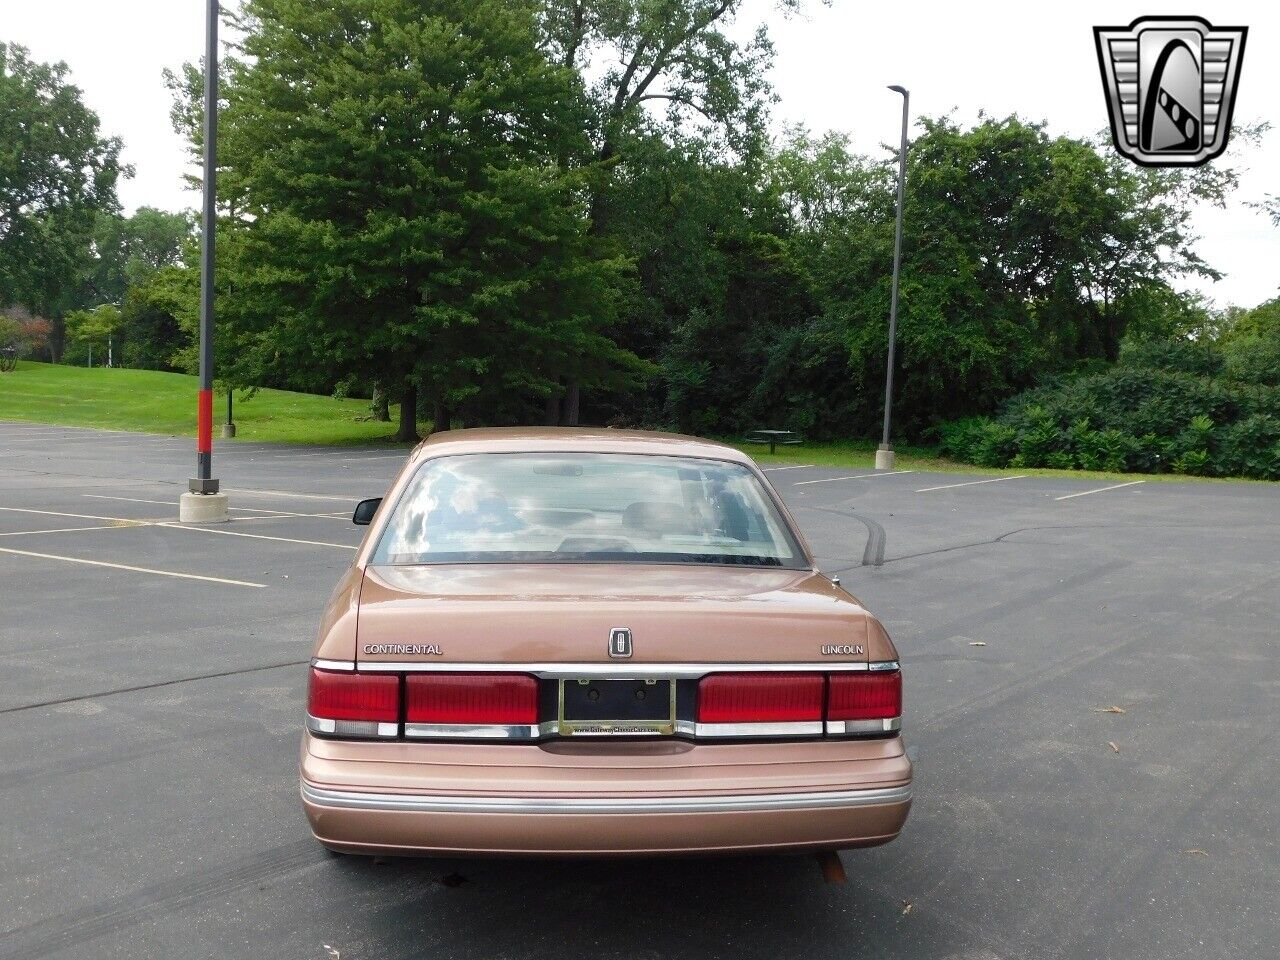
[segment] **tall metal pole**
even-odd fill
[[[212,478],[212,396],[213,378],[214,270],[216,223],[216,158],[218,91],[218,32],[219,0],[208,0],[207,5],[204,107],[203,212],[201,247],[201,300],[199,346],[199,369],[200,385],[198,405],[197,476],[189,485],[191,492],[199,494],[217,494],[219,487],[218,480]]]
[[[891,411],[896,345],[896,332],[905,189],[908,136],[909,91],[901,86],[893,85],[888,88],[901,94],[903,98],[899,170],[897,192],[895,240],[894,249],[884,411],[882,441],[876,457],[876,469],[893,469],[895,459],[890,441]]]

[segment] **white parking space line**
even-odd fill
[[[766,467],[761,469],[765,472],[775,472],[798,469],[805,469],[814,467],[816,465],[796,465],[794,466]]]
[[[277,449],[271,448],[260,450],[222,450],[223,455],[231,453],[242,453],[256,460],[281,460],[290,461],[333,456],[333,451],[318,452],[282,453]]]
[[[103,525],[79,527],[44,529],[24,531],[12,531],[0,532],[0,537],[8,537],[30,535],[72,532],[83,532],[101,530],[108,530],[127,529],[127,526],[117,525]]]
[[[265,515],[260,517],[246,518],[240,519],[263,519],[292,517],[297,518],[315,518],[348,520],[350,516],[349,511],[337,512],[294,512],[266,508],[228,507],[232,511],[239,511]]]
[[[409,457],[412,451],[407,449],[403,452],[391,452],[372,450],[365,454],[357,456],[352,456],[352,451],[339,448],[321,451],[290,453],[292,452],[280,452],[277,447],[259,454],[257,459],[264,460],[277,460],[288,461],[319,458],[324,458],[337,462],[352,462],[362,460],[398,459],[404,460]],[[348,454],[344,458],[341,454]]]
[[[152,525],[166,522],[170,518],[139,519],[112,517],[74,513],[11,507],[0,507],[0,511],[63,517],[78,519],[88,519],[106,521],[118,524],[139,526]]]
[[[1055,501],[1060,501],[1107,491],[1119,489],[1145,483],[1146,481],[1142,480],[1138,480],[1080,492],[1063,496],[1055,497]]]
[[[61,561],[80,564],[169,577],[253,588],[264,588],[266,584],[155,569],[61,555],[57,555],[0,547],[0,553]]]
[[[94,442],[101,444],[132,444],[136,442],[166,442],[171,443],[179,439],[169,436],[157,436],[135,435],[122,439],[119,435],[113,434],[107,436],[79,434],[59,434],[35,435],[23,434],[22,436],[2,438],[4,442],[79,441]]]
[[[4,442],[35,442],[62,439],[67,439],[66,434],[23,432],[19,434],[7,434],[0,438]]]
[[[165,501],[150,499],[124,497],[105,495],[82,494],[83,497],[97,499],[116,501],[143,503],[171,506],[179,506],[179,502],[175,501]]]
[[[919,489],[913,492],[919,493],[963,487],[982,484],[992,483],[1025,478],[1028,475],[1016,475],[1010,476],[942,485]]]
[[[353,504],[365,498],[361,495],[343,495],[300,493],[287,491],[240,488],[224,488],[224,492],[231,493],[255,495],[267,497],[330,500]]]
[[[192,532],[257,539],[307,545],[324,546],[353,551],[357,550],[359,546],[323,541],[318,541],[248,533],[216,529],[204,526],[185,526],[175,523],[162,523],[157,526]]]
[[[292,512],[266,508],[228,507],[229,510],[268,515],[260,519],[267,519],[273,517],[291,517],[337,519],[345,519],[349,516],[346,512],[304,513]],[[82,494],[83,497],[98,499],[152,504],[172,506],[180,506],[179,502],[148,499],[88,494]]]
[[[807,481],[800,481],[793,485],[797,486],[842,481],[849,480],[875,478],[878,477],[909,474],[916,472],[909,470],[904,470],[900,471],[893,471],[877,472],[868,474],[819,479]]]

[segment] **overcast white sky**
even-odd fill
[[[890,3],[837,0],[829,7],[812,0],[802,15],[785,19],[777,14],[774,0],[750,0],[739,22],[745,27],[768,21],[778,53],[772,80],[781,99],[776,111],[778,122],[801,122],[816,131],[834,128],[849,132],[863,152],[897,140],[900,100],[884,86],[895,82],[911,88],[913,114],[955,112],[960,120],[972,120],[979,110],[1049,120],[1051,131],[1090,136],[1108,123],[1091,31],[1093,25],[1125,24],[1141,15],[1194,13],[1218,24],[1250,27],[1235,114],[1237,124],[1262,119],[1280,123],[1274,103],[1280,88],[1280,4],[1227,2],[1157,5],[1122,2]],[[145,204],[176,210],[199,202],[180,182],[187,162],[182,141],[171,131],[161,70],[202,55],[204,0],[0,0],[0,40],[26,45],[41,61],[64,60],[108,133],[121,136],[137,177],[121,185],[120,196],[128,211]],[[1195,216],[1202,255],[1228,277],[1202,289],[1220,304],[1252,305],[1280,294],[1280,229],[1244,204],[1280,190],[1280,132],[1279,128],[1242,162],[1250,169],[1228,210],[1202,209]]]

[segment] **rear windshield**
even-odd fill
[[[743,466],[719,461],[650,455],[576,454],[483,454],[442,457],[424,462],[390,515],[372,562],[391,565],[472,562],[611,562],[720,564],[795,568],[807,565],[799,545],[758,478]]]

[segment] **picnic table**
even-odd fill
[[[745,438],[748,443],[770,444],[770,455],[774,454],[777,445],[791,445],[803,443],[803,439],[798,433],[788,430],[769,430],[761,429],[749,431]]]

